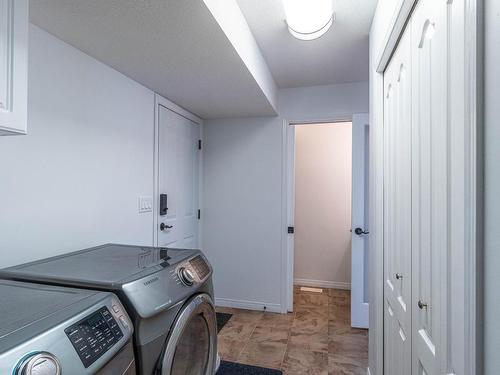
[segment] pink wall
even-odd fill
[[[329,283],[350,284],[351,236],[349,231],[351,224],[351,186],[352,144],[351,123],[335,123],[337,124],[296,125],[295,184],[295,247],[294,278],[320,281]]]

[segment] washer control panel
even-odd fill
[[[67,336],[70,340],[85,368],[87,368],[98,359],[123,337],[123,333],[117,322],[106,306],[104,306],[95,312],[64,330]]]

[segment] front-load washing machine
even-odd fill
[[[217,337],[215,308],[213,302],[212,268],[202,253],[198,250],[174,249],[109,244],[1,270],[0,277],[5,278],[113,292],[120,298],[134,324],[134,346],[138,373],[146,375],[156,374],[189,375],[214,375],[217,367]]]
[[[52,375],[67,374],[75,375],[96,374],[131,375],[136,373],[132,343],[132,323],[117,297],[110,293],[3,280],[0,283],[0,375]]]

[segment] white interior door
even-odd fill
[[[197,248],[199,232],[198,218],[199,182],[199,153],[198,144],[200,137],[200,125],[159,104],[158,110],[158,193],[167,197],[163,205],[167,208],[166,212],[161,210],[162,202],[158,196],[159,206],[157,222],[158,240],[157,245],[179,248]]]
[[[351,224],[352,232],[351,247],[352,251],[351,260],[351,326],[359,328],[368,328],[369,322],[368,288],[367,284],[368,276],[367,252],[369,239],[368,220],[368,214],[367,210],[368,204],[368,157],[369,118],[368,114],[354,114],[352,122],[352,213]]]
[[[412,283],[411,266],[411,200],[412,196],[411,185],[411,59],[410,33],[408,29],[403,35],[384,75],[384,215],[384,353],[385,375],[402,375],[411,373],[411,287]]]
[[[413,98],[412,115],[413,131],[413,220],[413,258],[412,265],[413,285],[412,322],[413,354],[413,374],[425,375],[433,375],[449,373],[446,362],[446,345],[442,342],[447,323],[445,315],[447,279],[446,257],[448,246],[448,167],[447,78],[447,46],[448,42],[447,3],[433,0],[420,0],[414,12],[411,23],[412,33]]]

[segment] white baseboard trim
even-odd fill
[[[349,283],[318,280],[309,279],[295,278],[294,280],[294,284],[297,285],[312,287],[327,288],[339,289],[350,290],[351,288],[351,284]]]
[[[266,311],[271,312],[282,313],[282,308],[280,304],[271,304],[262,302],[254,301],[241,300],[222,298],[217,298],[216,296],[215,301],[216,306],[224,307],[228,307],[252,310],[264,311],[264,306]]]

